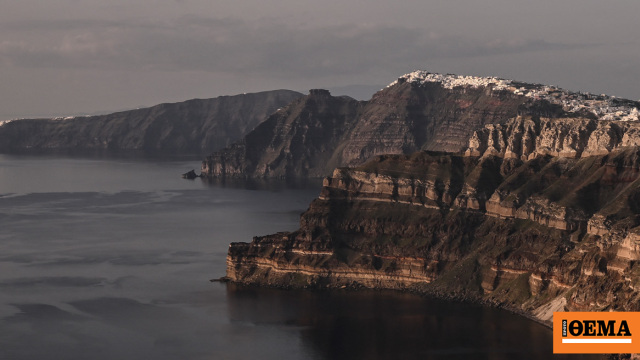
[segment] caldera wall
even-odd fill
[[[422,152],[411,155],[380,156],[358,168],[340,168],[324,181],[321,194],[301,217],[301,226],[297,231],[254,238],[252,243],[231,243],[227,263],[227,277],[235,282],[275,286],[298,287],[340,287],[359,286],[410,290],[460,296],[489,301],[531,314],[544,321],[550,320],[553,310],[638,310],[640,270],[637,264],[640,254],[640,209],[636,204],[640,194],[637,170],[640,166],[640,149],[628,148],[590,157],[561,157],[548,154],[525,160],[487,154],[482,157],[443,155]]]

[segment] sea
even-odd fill
[[[211,182],[182,179],[179,175],[200,166],[198,157],[164,159],[135,157],[0,155],[0,359],[96,359],[429,359],[594,359],[600,357],[574,355],[552,356],[552,330],[505,310],[390,291],[302,291],[255,288],[209,281],[225,275],[225,260],[229,242],[250,241],[253,236],[297,229],[300,214],[319,193],[320,181],[292,184],[280,182]]]

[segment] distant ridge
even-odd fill
[[[206,99],[195,99],[182,102],[161,104],[151,107],[119,112],[105,115],[57,118],[47,119],[28,119],[4,122],[0,127],[0,152],[11,152],[28,150],[37,151],[84,151],[88,150],[125,151],[141,151],[147,153],[180,153],[205,154],[224,147],[243,136],[275,111],[303,95],[297,92],[288,90],[275,90]]]

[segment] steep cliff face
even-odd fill
[[[635,121],[631,122],[600,121],[589,118],[578,117],[553,119],[527,116],[519,116],[503,124],[490,124],[481,129],[474,132],[469,141],[469,146],[465,154],[470,156],[493,155],[508,158],[516,158],[524,160],[546,155],[573,158],[607,154],[616,150],[640,145],[640,123]]]
[[[482,77],[436,74],[423,71],[417,71],[405,75],[374,95],[371,100],[357,104],[344,99],[324,99],[324,107],[305,106],[306,100],[292,105],[281,114],[271,118],[268,126],[257,128],[244,139],[221,151],[213,154],[203,162],[202,172],[206,176],[215,177],[226,176],[257,177],[310,176],[327,175],[336,166],[358,166],[374,156],[385,154],[408,154],[420,150],[425,150],[457,153],[465,151],[470,137],[476,132],[471,153],[496,152],[508,157],[544,153],[566,156],[606,154],[617,146],[627,146],[636,143],[636,127],[627,125],[639,120],[640,102],[599,95],[572,92],[552,86],[524,83],[492,77]],[[326,146],[298,146],[308,140],[298,134],[313,135],[299,129],[311,129],[324,139]],[[546,139],[556,138],[560,143],[545,143]],[[534,141],[539,134],[540,144]],[[554,123],[554,118],[565,121]],[[311,93],[310,100],[317,96]],[[324,119],[319,126],[318,119]]]
[[[471,157],[420,152],[408,156],[396,155],[380,156],[358,168],[340,168],[324,181],[322,192],[302,216],[300,230],[254,238],[251,243],[231,243],[227,260],[227,277],[232,281],[273,286],[312,287],[334,287],[357,286],[399,289],[462,295],[486,300],[524,311],[546,322],[555,310],[640,310],[640,168],[640,148],[617,149],[607,154],[581,158],[544,155],[525,160],[491,155]]]
[[[362,107],[362,103],[348,97],[334,97],[326,90],[315,89],[307,96],[299,99],[274,114],[239,141],[226,148],[211,155],[202,163],[202,174],[212,177],[225,176],[250,177],[292,177],[299,176],[318,177],[327,173],[328,169],[335,168],[339,164],[334,157],[334,152],[346,132],[353,126],[353,122]]]
[[[287,90],[277,90],[258,93],[221,97],[210,99],[196,99],[178,103],[162,104],[153,107],[115,113],[107,115],[61,119],[40,119],[12,121],[0,126],[0,151],[39,150],[138,150],[150,152],[158,152],[205,153],[222,148],[239,139],[279,108],[302,96],[302,94]]]
[[[340,156],[343,165],[348,166],[360,165],[373,156],[385,154],[408,154],[422,149],[435,151],[458,152],[463,149],[474,129],[482,128],[484,124],[501,123],[517,115],[518,109],[529,101],[523,97],[506,92],[495,92],[488,88],[457,87],[449,90],[438,83],[419,84],[401,81],[376,93],[364,109],[351,132],[346,136]]]
[[[302,176],[326,176],[335,166],[358,165],[375,155],[411,153],[421,149],[458,152],[463,152],[473,131],[489,123],[503,123],[517,114],[519,109],[532,101],[522,96],[504,91],[496,92],[488,88],[475,88],[463,87],[447,89],[436,83],[419,84],[407,82],[399,82],[380,91],[369,102],[357,102],[348,98],[331,96],[327,91],[314,90],[305,98],[293,103],[278,113],[271,116],[268,121],[250,133],[242,140],[210,156],[203,162],[202,173],[210,177],[227,176],[265,177]]]

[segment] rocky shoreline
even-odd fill
[[[387,291],[396,291],[400,293],[410,293],[418,296],[429,297],[436,299],[475,305],[488,306],[508,311],[515,314],[526,318],[542,325],[548,328],[552,329],[552,321],[543,321],[529,313],[497,301],[481,297],[476,294],[472,294],[455,292],[449,292],[443,289],[431,289],[427,288],[419,289],[392,289],[384,287],[378,288],[374,288],[366,287],[356,282],[342,286],[327,284],[320,286],[317,285],[297,287],[289,283],[275,284],[264,284],[248,283],[233,280],[225,276],[219,278],[211,279],[210,282],[231,283],[242,286],[262,288],[260,287],[284,290],[299,290],[322,291],[357,291],[366,289],[370,290]]]
[[[380,156],[359,167],[338,169],[324,180],[321,192],[301,217],[299,230],[254,238],[251,243],[231,243],[227,259],[227,280],[242,284],[287,288],[332,289],[366,288],[399,290],[451,300],[470,302],[504,308],[550,327],[553,311],[638,311],[640,295],[637,273],[640,269],[640,209],[635,205],[640,197],[640,182],[636,169],[640,168],[640,148],[620,148],[603,155],[575,158],[555,157],[547,154],[524,160],[487,154],[481,157],[422,152],[411,155]]]
[[[226,276],[211,280],[211,282],[231,283],[240,286],[262,288],[269,288],[283,290],[336,291],[359,291],[363,290],[386,291],[396,291],[400,293],[409,293],[418,296],[465,304],[491,307],[507,311],[539,324],[549,329],[553,328],[552,321],[543,321],[532,314],[515,307],[501,303],[497,301],[484,298],[475,294],[453,293],[438,289],[424,289],[420,290],[408,289],[373,288],[365,287],[360,284],[354,283],[350,285],[334,286],[329,285],[321,286],[309,286],[297,287],[290,284],[280,284],[282,285],[248,283],[231,280]],[[604,360],[638,359],[632,354],[604,354],[600,357]]]

